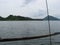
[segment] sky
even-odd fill
[[[0,0],[0,16],[5,17],[6,17],[12,14],[13,15],[17,15],[18,17],[18,15],[27,17],[36,18],[45,18],[43,17],[47,16],[46,5],[46,0]],[[60,7],[59,3],[60,5],[60,0],[47,0],[49,12],[49,16],[50,15],[60,18]]]

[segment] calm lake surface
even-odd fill
[[[24,37],[29,36],[27,37],[32,36],[38,36],[42,35],[49,34],[48,26],[48,22],[46,21],[0,21],[0,37],[5,38],[9,38],[20,37]],[[6,42],[0,42],[0,45],[50,45],[49,42],[49,40],[50,42],[49,37],[45,38],[37,39],[22,41],[18,41]],[[60,32],[60,21],[50,21],[51,33],[58,32]],[[57,36],[53,36],[52,39],[52,44],[55,45],[60,45],[60,35],[55,35]]]

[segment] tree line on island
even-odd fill
[[[39,20],[43,21],[44,20],[48,20],[48,16],[47,16],[42,19],[35,19],[28,17],[21,16],[17,16],[9,15],[9,16],[5,18],[0,16],[0,21],[12,21],[17,20],[15,21],[22,20]],[[57,18],[49,15],[49,20],[60,20],[60,19]]]

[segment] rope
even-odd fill
[[[46,4],[47,12],[48,20],[48,24],[49,28],[48,26],[49,30],[49,35],[50,33],[51,34],[50,24],[49,13],[48,8],[48,4],[47,0],[46,0]],[[50,36],[50,45],[52,45],[52,42],[51,35]]]

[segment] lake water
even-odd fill
[[[8,38],[21,37],[25,37],[28,36],[26,37],[33,36],[38,36],[42,35],[49,34],[48,26],[48,22],[46,21],[0,21],[0,37],[4,38]],[[36,39],[31,40],[19,41],[5,42],[0,42],[0,45],[50,45],[49,40],[50,42],[49,37],[46,38]],[[50,21],[51,33],[58,32],[60,32],[60,21]],[[53,36],[52,39],[52,44],[55,45],[60,45],[60,35],[55,35],[57,36]]]

